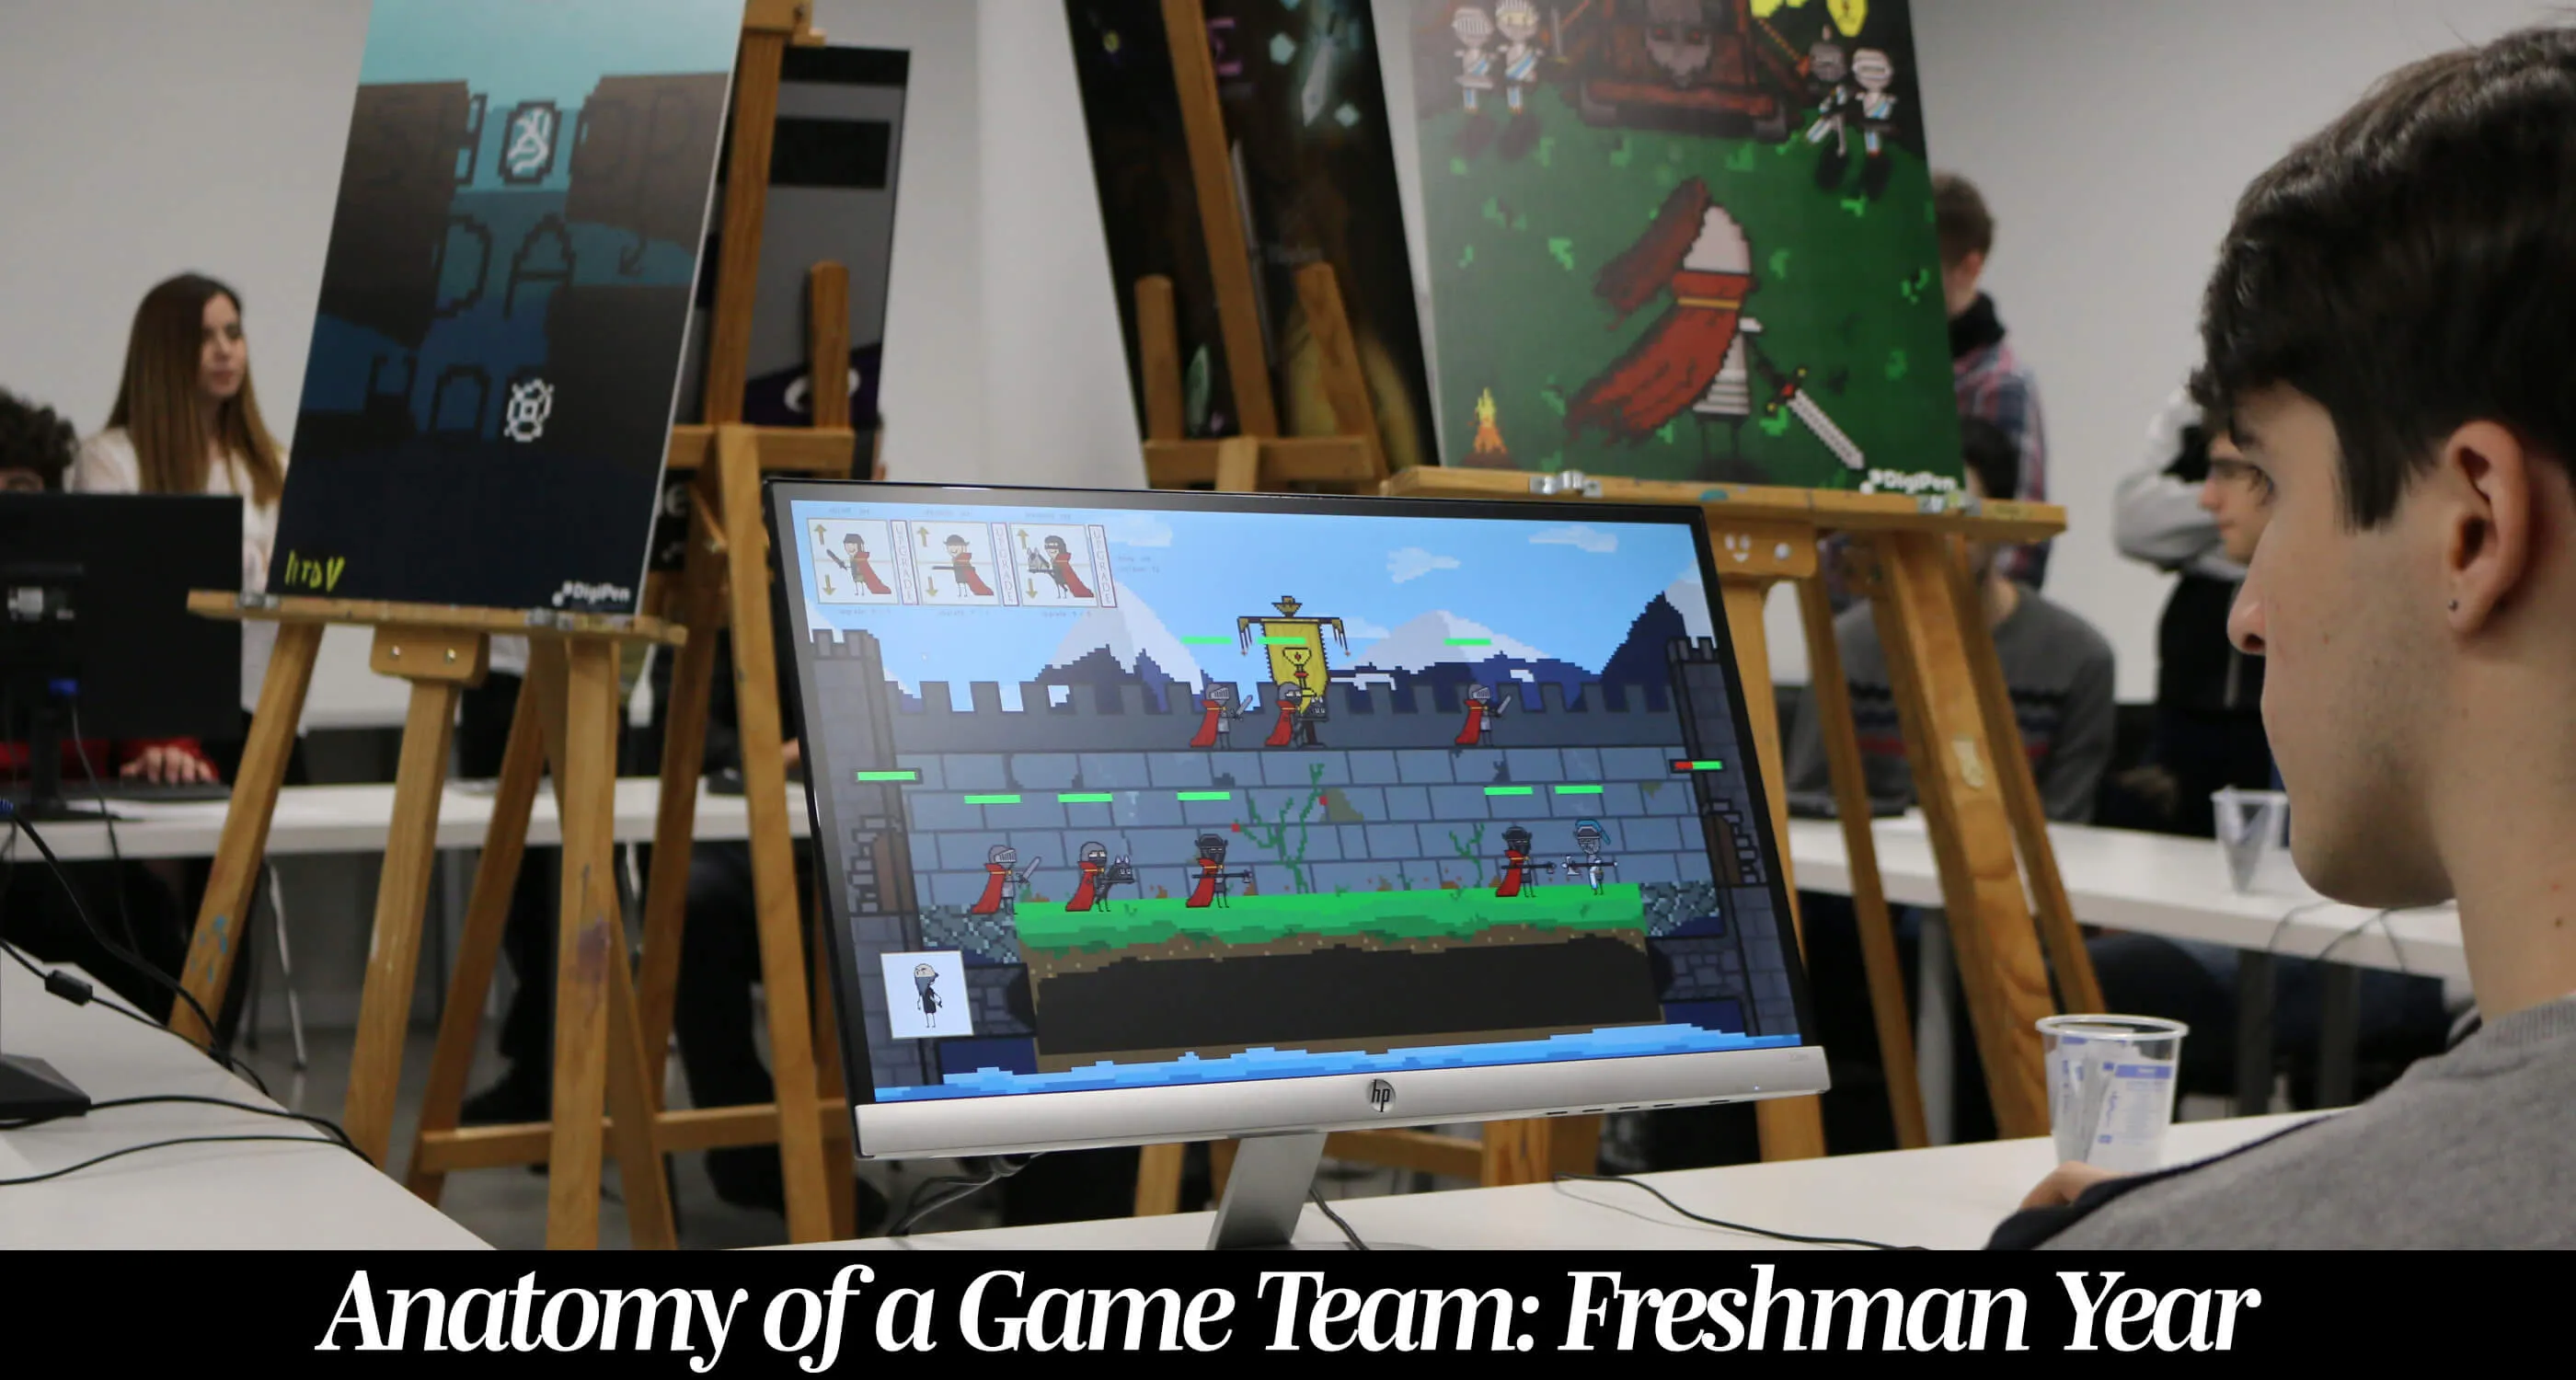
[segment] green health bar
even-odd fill
[[[1222,636],[1184,636],[1179,639],[1184,645],[1203,646],[1220,646],[1232,644],[1236,639]]]
[[[1719,771],[1724,769],[1724,762],[1715,760],[1698,760],[1694,761],[1676,760],[1672,763],[1672,770],[1679,772],[1698,772]]]
[[[1101,793],[1058,793],[1055,798],[1058,803],[1114,803],[1114,793],[1099,792]]]
[[[1452,637],[1444,639],[1444,645],[1458,647],[1475,647],[1492,645],[1492,639],[1485,638]]]
[[[916,783],[921,779],[917,770],[891,770],[889,771],[859,771],[855,773],[855,781],[862,784],[871,783]]]
[[[1022,797],[1017,794],[985,794],[963,796],[963,803],[967,805],[1015,805],[1021,803]]]
[[[1213,802],[1230,801],[1231,791],[1184,791],[1176,793],[1178,800],[1182,802]]]
[[[1484,787],[1485,796],[1530,796],[1536,794],[1536,786],[1507,785]],[[1557,785],[1550,788],[1555,795],[1598,795],[1603,793],[1604,787],[1598,784],[1579,784],[1575,785]]]

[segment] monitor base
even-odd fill
[[[0,1122],[83,1115],[91,1106],[91,1098],[43,1061],[27,1056],[0,1056]]]
[[[1346,1242],[1299,1244],[1292,1241],[1328,1139],[1322,1131],[1247,1137],[1241,1140],[1224,1194],[1216,1210],[1209,1249],[1349,1249]]]

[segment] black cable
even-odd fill
[[[1797,1244],[1853,1246],[1881,1250],[1923,1250],[1928,1248],[1917,1246],[1903,1246],[1856,1238],[1807,1236],[1775,1231],[1703,1215],[1684,1208],[1660,1190],[1640,1179],[1625,1176],[1560,1173],[1554,1176],[1555,1181],[1598,1182],[1631,1186],[1647,1192],[1678,1214],[1692,1221],[1729,1230]]]
[[[180,982],[108,936],[89,914],[71,880],[39,831],[17,811],[5,810],[9,821],[34,844],[71,902],[75,914],[82,924],[111,954],[134,968],[138,973],[169,989],[188,1005],[208,1032],[210,1040],[218,1025],[199,1001]],[[208,1048],[206,1052],[221,1063],[225,1057]]]
[[[340,1147],[365,1159],[342,1127],[326,1118],[279,1108],[269,1108],[232,1100],[189,1094],[149,1094],[93,1102],[82,1112],[71,1112],[0,1121],[0,1130],[21,1130],[63,1120],[74,1119],[96,1112],[144,1105],[179,1104],[212,1106],[275,1119],[299,1121],[324,1132]]]
[[[252,1083],[263,1096],[274,1096],[257,1071],[235,1059],[186,1038],[160,1020],[155,1019],[120,1003],[97,996],[93,985],[59,972],[40,968],[13,944],[0,939],[0,949],[44,982],[49,991],[75,1005],[97,1004],[119,1015],[179,1040],[193,1050],[206,1055],[220,1066]]]
[[[178,1137],[123,1148],[62,1168],[34,1175],[0,1180],[0,1188],[32,1184],[62,1177],[111,1160],[151,1150],[193,1144],[253,1142],[278,1142],[319,1145],[337,1147],[338,1143],[325,1137],[276,1134],[239,1134]]]
[[[92,795],[99,805],[116,871],[115,893],[121,932],[126,944],[139,952],[140,946],[132,919],[125,883],[125,866],[116,829],[116,815],[100,784],[94,766],[88,756],[75,698],[71,712],[72,746]]]
[[[1319,1188],[1310,1184],[1310,1200],[1321,1212],[1344,1236],[1352,1249],[1365,1251],[1370,1248],[1354,1229],[1338,1214],[1322,1195]]]
[[[934,1212],[965,1199],[1024,1170],[1036,1155],[995,1157],[985,1162],[986,1167],[980,1175],[943,1176],[921,1182],[908,1198],[904,1211],[887,1230],[888,1237],[907,1237],[916,1224]],[[933,1189],[942,1190],[933,1196]]]

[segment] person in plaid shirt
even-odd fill
[[[1982,419],[2002,429],[2015,443],[2021,462],[2019,497],[2032,502],[2047,502],[2044,429],[2035,379],[2009,346],[1991,298],[1978,289],[1993,239],[1994,223],[1977,188],[1956,174],[1942,173],[1934,177],[1935,218],[1948,314],[1956,399],[1961,417]],[[2050,545],[2044,542],[2007,549],[2000,558],[1999,572],[2009,579],[2036,589],[2042,585]]]

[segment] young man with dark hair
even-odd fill
[[[1978,419],[2000,428],[2010,440],[2018,460],[2013,495],[2030,502],[2047,501],[2045,438],[2036,384],[2031,372],[2009,347],[1992,299],[1979,288],[1994,241],[1995,223],[1978,188],[1955,173],[1938,173],[1933,180],[1934,214],[1950,333],[1956,401],[1962,419]],[[2006,579],[2037,589],[2043,584],[2049,545],[2045,542],[2005,549],[2000,569]]]
[[[2576,1243],[2576,1201],[2560,1190],[2576,1169],[2576,849],[2576,475],[2576,390],[2567,386],[2576,332],[2576,30],[2543,26],[2408,66],[2254,182],[2240,202],[2206,298],[2197,400],[2229,433],[2272,509],[2230,619],[2237,644],[2267,656],[2264,719],[2292,804],[2292,852],[2305,879],[2331,898],[2376,909],[2456,902],[2483,1028],[2363,1105],[2183,1170],[2121,1178],[2069,1164],[2037,1188],[1994,1244],[2081,1247],[2509,1247]]]

